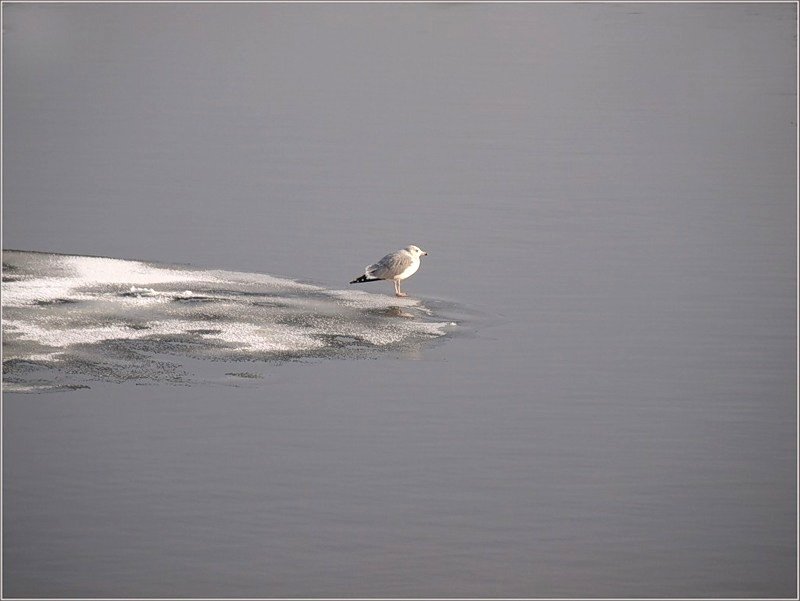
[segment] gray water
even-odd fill
[[[327,299],[383,253],[414,243],[430,253],[404,288],[426,312],[408,321],[457,323],[407,348],[284,359],[171,353],[186,378],[114,378],[82,373],[76,385],[46,392],[8,392],[3,397],[3,594],[10,597],[451,597],[793,597],[796,593],[796,310],[796,6],[790,4],[343,4],[3,5],[3,248],[147,261],[199,272],[223,269],[259,283],[268,274],[311,284]],[[387,308],[396,307],[389,283],[363,288]],[[352,305],[339,321],[347,328],[365,318]],[[4,324],[5,354],[16,335]],[[71,309],[46,305],[41,316]]]

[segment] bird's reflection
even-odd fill
[[[391,317],[414,318],[415,316],[401,307],[397,306],[391,306],[381,312],[384,315]]]

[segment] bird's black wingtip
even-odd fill
[[[378,281],[381,279],[379,278],[370,277],[365,274],[357,278],[350,282],[350,284],[367,282]]]

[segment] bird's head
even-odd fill
[[[429,254],[425,251],[424,251],[417,246],[413,245],[408,246],[404,249],[415,257],[418,257],[423,256]]]

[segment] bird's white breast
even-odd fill
[[[414,257],[411,264],[402,272],[393,278],[397,280],[402,280],[407,278],[414,274],[419,268],[420,264],[420,260],[418,257]]]

